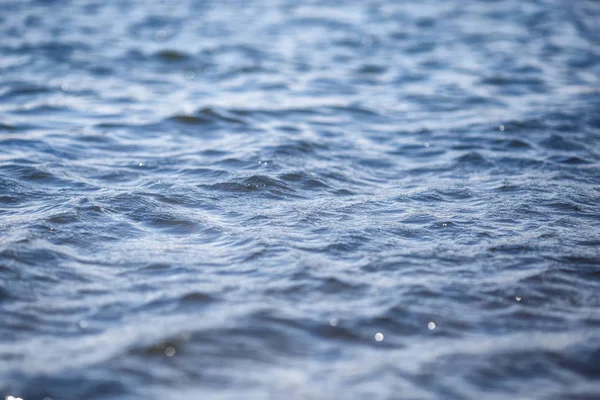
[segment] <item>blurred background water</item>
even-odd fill
[[[259,398],[328,399],[591,399],[600,398],[600,2],[589,0],[350,0],[221,0],[90,0],[52,1],[0,0],[0,395],[20,396],[26,400]]]

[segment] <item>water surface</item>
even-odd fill
[[[600,397],[600,28],[600,2],[588,0],[405,1],[261,0],[35,1],[2,0],[0,12],[0,395],[20,396],[26,400],[259,398],[324,399],[591,399]]]

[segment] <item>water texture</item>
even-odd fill
[[[0,396],[19,396],[26,400],[115,399],[598,399],[600,395],[600,2],[589,0],[354,0],[343,2],[328,0],[171,0],[49,1],[1,0],[0,9]]]

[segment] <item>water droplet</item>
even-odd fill
[[[375,334],[375,340],[379,342],[383,341],[384,339],[384,335],[381,333],[379,332]]]
[[[61,85],[61,89],[63,92],[67,92],[69,88],[69,87],[68,83],[64,83]]]
[[[338,326],[339,322],[337,318],[332,318],[329,320],[329,324],[334,327]]]
[[[155,36],[155,40],[159,42],[163,41],[165,40],[167,35],[165,31],[161,30],[160,30],[156,32]]]
[[[504,131],[505,130],[505,126],[504,125],[500,125],[499,127],[500,131]]]
[[[187,69],[184,74],[186,79],[191,80],[195,78],[196,74],[196,72],[192,69]]]
[[[144,165],[144,163],[143,162],[139,162],[138,166],[139,165],[141,167],[145,166]]]
[[[367,47],[370,47],[373,43],[374,42],[372,37],[370,36],[363,36],[361,40],[362,44]]]
[[[432,321],[427,324],[429,325],[427,325],[429,330],[433,330],[436,329],[436,325],[435,322]]]
[[[520,297],[515,297],[515,299],[518,303],[519,302],[523,299]]]
[[[80,328],[85,329],[89,326],[87,321],[83,320],[82,319],[79,323]]]
[[[428,148],[430,145],[428,142],[426,142],[422,145],[424,145],[424,147]]]
[[[166,356],[171,357],[175,355],[176,351],[175,347],[169,346],[165,348],[164,352]]]

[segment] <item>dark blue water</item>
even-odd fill
[[[46,1],[0,0],[0,394],[29,400],[112,399],[600,399],[600,2],[590,0],[413,0],[409,1],[177,0]]]

